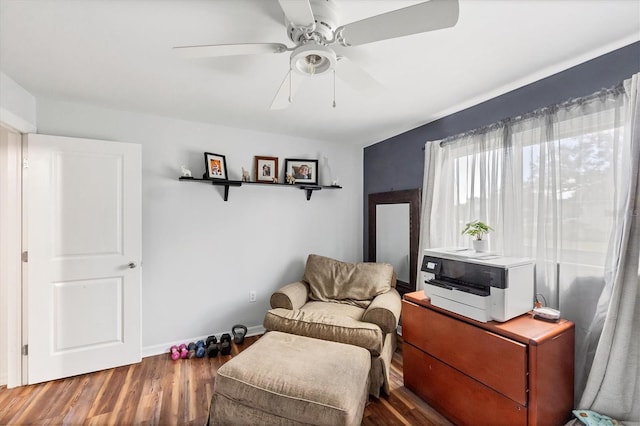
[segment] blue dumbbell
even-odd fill
[[[206,350],[205,349],[205,345],[204,341],[200,340],[196,342],[196,357],[199,358],[203,358],[205,355]]]

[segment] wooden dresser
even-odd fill
[[[433,306],[422,290],[405,294],[402,305],[403,369],[405,386],[417,394],[454,423],[462,425],[561,425],[570,419],[573,402],[574,360],[574,324],[566,319],[553,323],[532,319],[529,313],[503,323],[492,321],[485,324]]]

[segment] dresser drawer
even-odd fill
[[[404,381],[405,386],[426,401],[434,408],[456,424],[463,425],[525,425],[527,421],[527,408],[521,405],[442,362],[405,343],[403,347]]]
[[[523,406],[527,406],[527,349],[525,345],[429,309],[424,308],[409,302],[402,301],[402,333],[404,341],[495,390]]]

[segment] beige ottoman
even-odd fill
[[[371,359],[369,351],[361,347],[272,331],[267,333],[252,345],[218,369],[211,406],[209,421],[211,425],[286,425],[309,424],[334,425],[360,425],[368,395],[368,381]]]

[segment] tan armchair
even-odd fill
[[[267,331],[278,331],[359,346],[370,351],[372,358],[369,393],[378,398],[381,389],[388,394],[391,359],[396,348],[396,332],[401,310],[401,297],[395,289],[395,275],[391,265],[382,263],[348,263],[313,254],[308,256],[302,280],[284,286],[272,295],[270,301],[272,309],[267,312],[264,321],[264,326]]]

